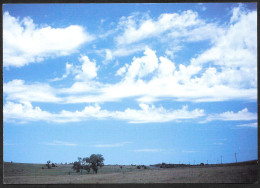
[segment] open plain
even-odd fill
[[[97,174],[93,174],[92,170],[89,175],[84,170],[82,175],[72,170],[72,165],[58,165],[58,167],[50,169],[42,169],[43,164],[8,163],[4,163],[4,183],[7,184],[89,184],[104,183],[108,184],[113,183],[258,183],[258,164],[253,164],[225,165],[192,166],[173,168],[159,168],[149,167],[146,169],[137,169],[136,166],[123,166],[121,170],[120,165],[106,165],[99,169]]]

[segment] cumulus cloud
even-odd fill
[[[139,105],[141,109],[140,110],[130,109],[129,108],[122,112],[118,112],[118,111],[114,113],[114,117],[120,119],[126,120],[131,123],[140,123],[161,122],[167,122],[175,120],[195,119],[204,116],[204,110],[200,109],[196,109],[192,111],[188,111],[188,106],[183,106],[183,108],[178,110],[167,110],[162,107],[157,108],[153,105],[149,105],[142,103]]]
[[[117,74],[121,74],[122,75],[125,71],[126,73],[125,79],[128,80],[128,79],[132,80],[136,78],[136,77],[141,78],[146,76],[154,71],[158,66],[158,60],[156,55],[154,51],[149,48],[145,48],[147,49],[144,52],[144,56],[140,58],[133,57],[133,63],[132,61],[131,65],[126,64],[125,66],[118,70]]]
[[[220,84],[224,84],[232,87],[241,88],[256,88],[257,84],[257,23],[257,15],[256,11],[252,11],[247,13],[240,11],[240,8],[233,8],[233,14],[230,25],[223,35],[219,36],[218,39],[211,48],[205,51],[196,57],[191,59],[191,64],[196,65],[194,64],[203,66],[210,65],[218,66],[222,70],[217,72],[215,68],[208,68],[210,73],[214,73],[210,76],[214,79],[214,82],[218,82]]]
[[[29,85],[24,83],[26,81],[17,79],[3,84],[3,91],[6,96],[7,101],[8,100],[13,100],[21,102],[21,101],[36,102],[61,102],[62,100],[61,98],[56,96],[56,90],[49,85],[48,84],[40,83],[34,83]]]
[[[79,60],[82,64],[81,68],[75,77],[75,79],[80,80],[90,80],[96,77],[97,77],[97,71],[99,67],[96,66],[96,62],[94,60],[92,61],[91,62],[89,58],[87,57],[89,56],[84,56],[84,55],[80,57]]]
[[[96,61],[94,60],[90,61],[89,57],[85,55],[81,55],[78,59],[78,61],[82,64],[80,65],[75,65],[71,63],[66,63],[65,68],[65,72],[61,77],[57,77],[53,79],[50,79],[51,82],[56,81],[60,81],[66,78],[71,74],[71,75],[75,75],[74,79],[78,81],[74,83],[71,89],[77,87],[80,83],[82,83],[81,86],[86,86],[86,81],[90,83],[89,84],[94,82],[93,79],[97,77],[97,72],[99,68],[100,67],[96,65]],[[66,89],[62,89],[62,90],[66,90]],[[69,89],[67,89],[67,90],[71,90]]]
[[[245,108],[237,112],[229,111],[218,114],[211,114],[207,117],[205,121],[202,122],[207,122],[216,120],[225,121],[245,121],[256,120],[257,118],[257,113],[255,113],[249,112],[247,108]]]
[[[9,100],[25,101],[74,103],[95,103],[111,101],[119,101],[125,98],[133,97],[140,102],[151,102],[161,100],[168,98],[179,101],[207,102],[208,101],[225,101],[234,99],[251,100],[255,100],[257,96],[257,89],[247,84],[245,80],[250,80],[250,75],[246,74],[241,74],[240,70],[227,69],[220,71],[214,67],[203,68],[201,64],[178,65],[165,57],[157,57],[155,51],[147,48],[142,57],[135,57],[130,64],[126,64],[117,70],[116,74],[122,77],[121,81],[113,84],[106,84],[94,80],[97,76],[98,67],[95,61],[90,61],[87,56],[81,56],[80,60],[83,64],[80,66],[69,65],[67,69],[74,74],[77,81],[73,83],[71,87],[65,88],[52,88],[49,84],[35,83],[29,85],[20,80],[15,80],[4,84],[4,92]],[[225,81],[229,78],[229,82]]]
[[[39,106],[34,108],[29,102],[19,103],[8,102],[4,105],[3,112],[4,121],[15,120],[24,122],[25,121],[37,121],[44,120],[48,121],[52,118],[52,114],[46,111],[42,111]]]
[[[82,55],[79,59],[81,66],[66,63],[66,71],[63,76],[56,79],[57,80],[66,78],[69,74],[73,74],[76,81],[69,87],[61,88],[56,88],[52,87],[48,84],[40,83],[26,84],[21,80],[14,80],[4,84],[4,92],[6,99],[14,101],[70,103],[98,103],[110,101],[120,101],[123,99],[131,97],[141,103],[150,103],[161,100],[170,99],[176,101],[206,102],[211,101],[246,100],[257,100],[257,32],[256,11],[245,12],[240,9],[233,9],[233,16],[237,18],[231,22],[216,36],[218,40],[212,40],[211,47],[189,61],[182,64],[178,64],[164,56],[157,55],[157,52],[151,48],[146,47],[142,56],[134,57],[131,62],[126,62],[126,64],[115,71],[115,75],[121,76],[121,80],[114,83],[103,83],[97,81],[97,73],[99,69],[95,60],[90,60],[88,56]],[[175,26],[181,27],[181,23],[188,27],[205,23],[199,19],[197,14],[191,11],[178,14],[164,14],[160,16],[156,22],[165,23],[174,22]],[[150,20],[147,24],[154,24],[154,21],[147,17],[141,19],[139,27],[133,15],[132,17],[121,19],[124,28],[127,23],[132,27],[138,28],[138,32],[146,20]],[[165,24],[166,30],[173,26]],[[108,53],[109,60],[111,53],[114,53],[111,49]]]
[[[85,121],[91,119],[104,119],[111,118],[119,120],[125,120],[130,123],[142,123],[161,122],[165,122],[177,120],[194,119],[204,116],[204,110],[200,109],[196,109],[192,111],[188,111],[186,105],[182,109],[174,110],[166,110],[162,107],[157,108],[153,105],[151,106],[144,104],[140,104],[140,110],[130,109],[128,108],[124,111],[112,111],[102,110],[99,105],[90,106],[86,106],[82,111],[69,111],[63,110],[58,113],[52,113],[43,110],[39,107],[33,107],[31,103],[27,102],[21,103],[15,103],[8,101],[4,106],[4,121],[11,121],[11,120],[27,122],[28,121],[43,121],[59,123],[78,122]]]
[[[68,55],[76,51],[81,44],[94,40],[94,36],[87,33],[84,28],[78,25],[71,25],[65,28],[53,28],[49,26],[40,26],[34,23],[31,17],[26,17],[21,20],[17,18],[12,16],[6,11],[3,16],[3,63],[4,67],[14,66],[17,67],[21,67],[30,63],[40,62],[49,57],[57,56],[61,56]]]

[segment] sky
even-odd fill
[[[4,161],[27,163],[44,163],[48,160],[57,163],[74,162],[79,157],[87,157],[93,154],[102,154],[105,159],[104,164],[140,164],[175,163],[194,164],[207,163],[211,164],[235,162],[235,153],[238,161],[252,160],[257,159],[257,8],[257,3],[202,3],[136,4],[3,4],[3,11],[3,138]]]

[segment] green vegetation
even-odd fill
[[[89,157],[84,158],[78,157],[78,161],[75,161],[72,168],[74,170],[77,172],[83,173],[83,170],[86,170],[89,175],[90,170],[92,169],[94,173],[96,173],[97,175],[98,169],[99,166],[101,168],[103,166],[104,166],[103,160],[104,162],[104,157],[100,154],[93,154]]]

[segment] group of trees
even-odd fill
[[[80,172],[82,175],[82,171],[85,170],[88,172],[86,173],[90,173],[91,168],[94,171],[92,172],[97,174],[98,170],[98,167],[100,167],[104,166],[103,160],[104,162],[104,157],[100,154],[93,154],[89,157],[84,158],[78,157],[78,161],[76,161],[73,163],[73,167],[72,167],[76,172]]]
[[[51,161],[49,159],[46,164],[46,167],[49,169],[51,169],[51,167],[57,167],[57,165],[53,163],[51,165]],[[44,169],[44,167],[41,168]]]

